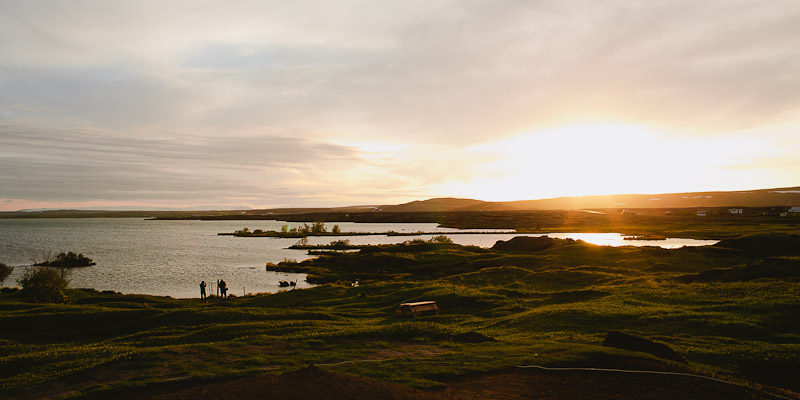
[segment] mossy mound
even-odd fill
[[[571,239],[557,239],[546,236],[537,237],[523,236],[518,236],[506,241],[501,240],[496,242],[492,247],[492,250],[507,251],[540,251],[558,247],[567,246],[584,242]]]
[[[741,251],[750,258],[758,258],[768,256],[783,256],[800,255],[800,235],[796,235],[776,233],[745,236],[740,238],[723,240],[713,246],[717,247],[737,249]]]
[[[713,269],[694,274],[682,276],[678,279],[685,282],[742,282],[760,279],[795,280],[800,280],[800,258],[781,257],[763,259],[749,265],[730,268]]]
[[[642,337],[618,331],[609,331],[603,343],[604,346],[613,347],[633,351],[643,352],[654,355],[658,357],[678,362],[685,363],[685,359],[678,353],[673,350],[665,344],[657,343]]]

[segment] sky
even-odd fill
[[[261,208],[393,204],[435,197],[461,197],[495,201],[622,193],[660,193],[715,190],[739,190],[800,186],[800,2],[793,0],[748,1],[732,0],[621,0],[293,1],[237,0],[215,1],[33,1],[0,0],[0,210],[59,208],[160,207]]]

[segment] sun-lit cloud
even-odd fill
[[[15,147],[0,150],[1,198],[59,202],[130,199],[148,203],[201,198],[210,204],[277,205],[394,202],[437,196],[493,194],[492,199],[626,191],[664,192],[673,187],[706,189],[797,185],[798,154],[789,127],[800,117],[800,4],[793,0],[599,2],[586,0],[408,1],[175,1],[165,2],[57,1],[0,2],[0,140]],[[526,147],[537,163],[561,164],[555,172],[537,178],[536,190],[509,183],[531,178],[525,171]],[[573,131],[599,122],[619,127],[590,134]],[[598,164],[629,176],[628,181],[604,176]],[[631,163],[649,164],[650,180],[630,169]],[[23,159],[31,161],[29,169],[19,166]],[[63,158],[54,148],[66,148]]]

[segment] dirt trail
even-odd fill
[[[378,399],[383,400],[404,399],[437,400],[497,399],[506,400],[528,399],[549,400],[572,399],[646,399],[650,400],[693,399],[713,400],[744,399],[777,399],[762,392],[729,384],[685,376],[623,373],[606,371],[549,371],[514,368],[494,372],[461,377],[448,383],[446,389],[433,391],[421,390],[398,384],[331,372],[312,366],[279,375],[264,375],[232,380],[202,383],[188,381],[158,384],[124,393],[115,393],[113,397],[117,399],[184,399],[213,398],[218,400],[267,398],[280,400],[357,399]]]

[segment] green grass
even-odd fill
[[[326,256],[292,266],[310,271],[328,283],[311,289],[209,301],[75,291],[72,304],[36,304],[11,291],[0,295],[0,391],[15,393],[45,389],[92,393],[132,385],[144,385],[169,377],[193,376],[208,379],[285,371],[312,363],[334,370],[425,387],[438,387],[453,376],[526,364],[557,366],[604,366],[627,357],[656,360],[655,356],[601,346],[607,331],[626,331],[668,345],[686,358],[684,369],[736,379],[751,380],[746,367],[757,364],[800,371],[800,282],[796,279],[758,279],[693,282],[678,279],[688,273],[723,267],[733,271],[763,262],[734,249],[713,248],[665,250],[650,248],[607,248],[559,241],[557,246],[543,251],[502,251],[445,244],[376,247],[356,254]],[[399,302],[437,300],[442,315],[412,319],[395,316],[392,310]],[[457,334],[475,331],[497,339],[481,343],[456,342]],[[796,262],[772,263],[769,268],[795,268]],[[359,288],[335,283],[360,278]],[[798,391],[789,381],[778,385]],[[675,369],[673,361],[657,360]]]

